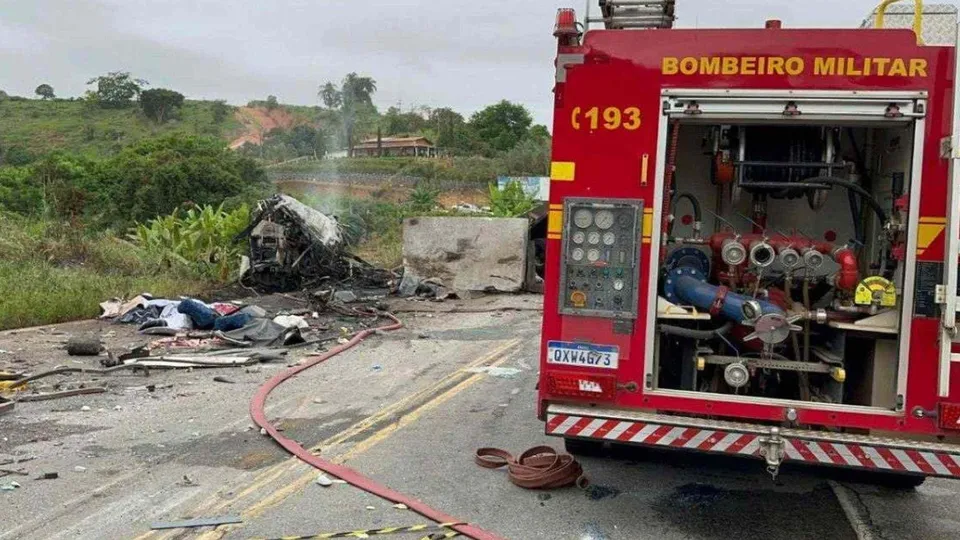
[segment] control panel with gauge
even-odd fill
[[[560,312],[564,314],[611,318],[635,319],[637,315],[637,285],[640,256],[641,221],[643,201],[582,198],[568,198],[565,202],[565,218],[563,248],[563,271],[561,277],[561,295]]]

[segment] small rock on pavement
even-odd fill
[[[213,382],[217,382],[229,384],[234,384],[236,383],[232,380],[228,378],[221,376],[217,376],[213,378]]]
[[[325,401],[320,398],[315,398],[313,401],[313,403],[318,404],[323,404],[324,402]]]
[[[86,471],[87,470],[86,467],[80,466],[75,466],[74,469],[75,472],[77,472],[81,473]]]
[[[357,295],[352,291],[348,290],[338,291],[334,294],[334,299],[340,302],[345,303],[350,303],[355,302],[359,299]]]
[[[408,506],[402,503],[398,503],[393,505],[393,507],[397,509],[406,510],[408,509]]]
[[[124,408],[120,405],[116,405],[114,408],[115,411],[120,411]]]
[[[82,406],[80,410],[83,412],[88,412],[92,410],[91,407],[85,405],[83,406]]]
[[[330,478],[323,474],[319,474],[314,482],[324,487],[328,487],[334,483]]]
[[[267,434],[267,432],[265,428],[261,428],[260,430],[260,434],[264,436],[268,435]]]
[[[374,510],[377,509],[373,506],[366,506],[366,509],[369,510]]]

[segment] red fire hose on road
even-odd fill
[[[268,421],[264,410],[266,401],[270,393],[281,384],[296,375],[329,359],[355,346],[374,333],[398,330],[403,326],[400,320],[390,313],[383,314],[394,322],[387,325],[362,331],[356,334],[347,342],[318,356],[310,358],[304,363],[287,370],[273,377],[260,387],[250,403],[250,413],[255,423],[259,426],[282,447],[302,461],[318,469],[345,481],[351,485],[394,503],[401,503],[422,516],[440,523],[452,523],[461,521],[423,503],[384,486],[348,467],[330,462],[312,454],[297,442],[285,437]],[[503,540],[501,537],[471,525],[464,524],[450,527],[463,535],[478,540]]]

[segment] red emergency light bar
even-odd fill
[[[571,8],[561,8],[557,10],[556,22],[554,32],[555,37],[578,35],[579,33],[577,26],[575,10]]]

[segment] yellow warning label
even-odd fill
[[[895,307],[897,298],[895,286],[888,280],[879,276],[865,278],[857,287],[854,300],[857,305],[866,306],[872,305],[876,302],[882,307]]]

